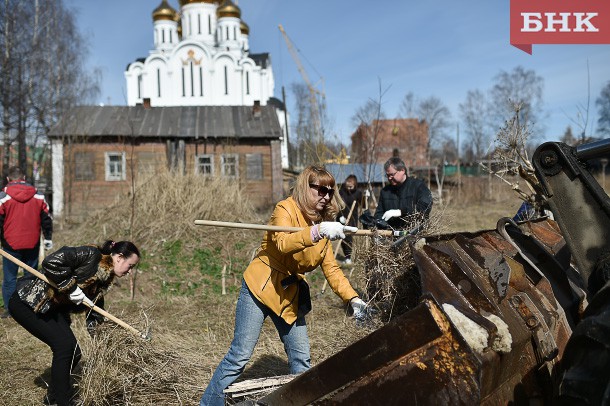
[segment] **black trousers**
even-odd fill
[[[70,398],[70,373],[73,367],[80,361],[81,351],[76,339],[70,327],[70,317],[68,312],[55,311],[51,310],[45,314],[37,314],[25,303],[21,300],[15,291],[9,302],[9,310],[14,320],[22,326],[29,332],[49,346],[52,351],[51,380],[50,394],[54,392],[56,402],[58,406],[68,405]]]

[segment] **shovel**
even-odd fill
[[[127,323],[109,313],[100,307],[83,302],[87,306],[96,312],[143,339],[147,341],[151,339],[150,331],[144,332],[139,331]],[[51,286],[57,289],[57,286],[44,275],[3,250],[0,248],[0,254],[14,263],[31,273]]]

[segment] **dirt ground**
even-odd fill
[[[139,271],[135,301],[129,299],[129,282],[123,280],[108,293],[106,302],[108,311],[139,328],[144,324],[143,310],[151,323],[152,340],[150,345],[160,351],[174,355],[173,364],[181,390],[169,404],[197,404],[215,368],[227,350],[232,338],[236,293],[222,295],[205,292],[197,295],[173,297],[159,294],[159,287],[153,276],[156,268],[152,267],[145,271]],[[45,393],[50,374],[51,353],[48,347],[33,337],[11,319],[1,319],[0,326],[0,405],[39,405]],[[368,332],[355,326],[352,319],[348,318],[340,299],[328,289],[324,294],[320,293],[323,281],[321,271],[316,269],[308,279],[311,285],[313,310],[307,319],[311,343],[312,365],[317,364]],[[447,232],[458,231],[470,231],[495,228],[496,221],[501,217],[514,215],[520,202],[514,199],[463,205],[451,202],[442,209]],[[267,321],[254,355],[241,379],[288,374],[286,356],[272,324]],[[93,355],[87,353],[89,338],[80,316],[75,316],[73,328],[83,349],[85,359]],[[351,280],[358,287],[361,270],[357,264],[352,271]],[[60,241],[62,237],[59,229],[54,239]],[[101,400],[99,404],[112,404]],[[229,283],[240,283],[236,280]]]

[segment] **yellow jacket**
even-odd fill
[[[284,319],[288,324],[292,324],[297,318],[298,305],[298,283],[289,284],[284,290],[281,284],[283,279],[293,274],[299,279],[304,279],[304,273],[312,271],[320,265],[331,289],[346,303],[358,295],[349,282],[336,262],[330,241],[325,238],[313,244],[311,237],[311,224],[309,224],[291,196],[277,204],[269,222],[270,225],[293,227],[305,227],[302,231],[292,233],[278,232],[266,232],[257,255],[248,266],[244,274],[245,282],[254,296],[276,314]]]

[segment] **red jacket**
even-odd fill
[[[25,182],[10,182],[0,193],[0,224],[2,233],[1,238],[2,246],[14,250],[35,248],[39,244],[41,228],[45,239],[52,240],[52,219],[49,213],[49,209],[43,195],[37,192],[33,186]]]

